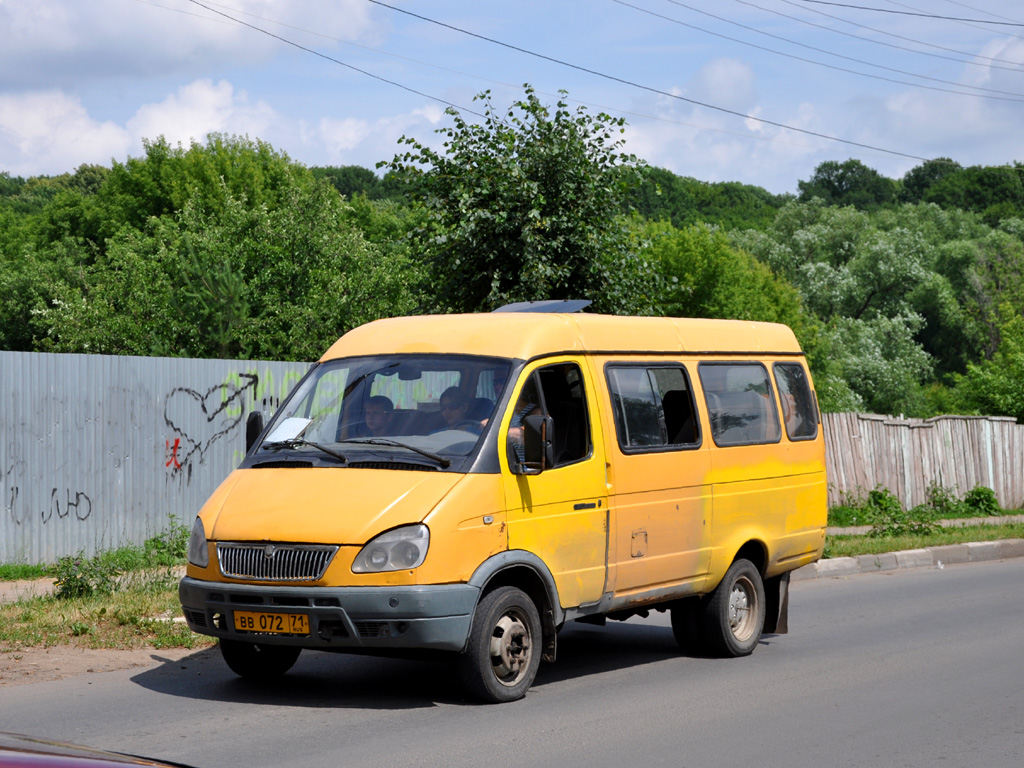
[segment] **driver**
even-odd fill
[[[440,410],[445,422],[445,429],[457,429],[474,432],[478,434],[482,431],[482,425],[468,417],[469,401],[464,392],[455,385],[445,390],[440,397]]]

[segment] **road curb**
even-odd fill
[[[1024,557],[1024,538],[957,544],[853,557],[828,558],[792,571],[791,580],[796,581],[824,578],[846,577],[863,573],[874,573],[902,569],[932,567],[941,568],[948,564],[956,564],[993,561],[1020,557]]]

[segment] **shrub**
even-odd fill
[[[939,527],[934,517],[934,510],[927,504],[920,505],[910,510],[904,510],[900,500],[887,489],[880,486],[869,492],[866,505],[869,519],[872,525],[869,535],[873,537],[887,537],[907,535],[926,535],[932,533]]]
[[[966,494],[963,502],[964,506],[971,510],[974,515],[980,516],[984,515],[991,516],[995,516],[1001,514],[1002,510],[1000,506],[993,490],[984,486],[978,485]]]
[[[91,596],[97,594],[111,594],[116,587],[117,569],[97,558],[86,558],[80,550],[76,555],[63,557],[53,566],[50,572],[56,578],[54,596],[59,599],[68,599]]]

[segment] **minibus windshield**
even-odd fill
[[[373,459],[367,453],[395,461],[412,461],[447,468],[455,458],[471,455],[493,418],[512,366],[506,359],[449,355],[388,355],[334,360],[318,364],[302,382],[274,418],[255,455],[260,462],[300,452],[302,458],[333,466],[359,465]]]

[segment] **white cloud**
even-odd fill
[[[250,103],[245,91],[236,92],[231,84],[225,81],[199,80],[182,87],[159,103],[143,105],[127,123],[128,130],[135,139],[153,139],[162,135],[172,144],[179,143],[187,146],[192,140],[203,143],[208,133],[217,132],[250,136],[252,138],[263,138],[279,120],[273,109],[264,102]]]
[[[264,61],[281,53],[282,42],[185,0],[155,0],[151,2],[127,2],[123,0],[33,0],[29,2],[0,2],[0,28],[5,29],[4,44],[0,48],[0,87],[35,88],[64,87],[115,77],[126,79],[176,74],[188,77],[208,72],[212,65],[233,66]],[[370,5],[360,0],[336,0],[330,4],[314,0],[208,0],[204,4],[236,19],[306,45],[331,49],[337,40],[350,41],[371,36]]]
[[[124,156],[132,142],[128,131],[112,122],[99,122],[91,118],[78,99],[55,91],[27,94],[0,94],[0,168],[14,175],[26,176],[44,174],[54,175],[71,171],[84,163],[109,165],[111,158]]]

